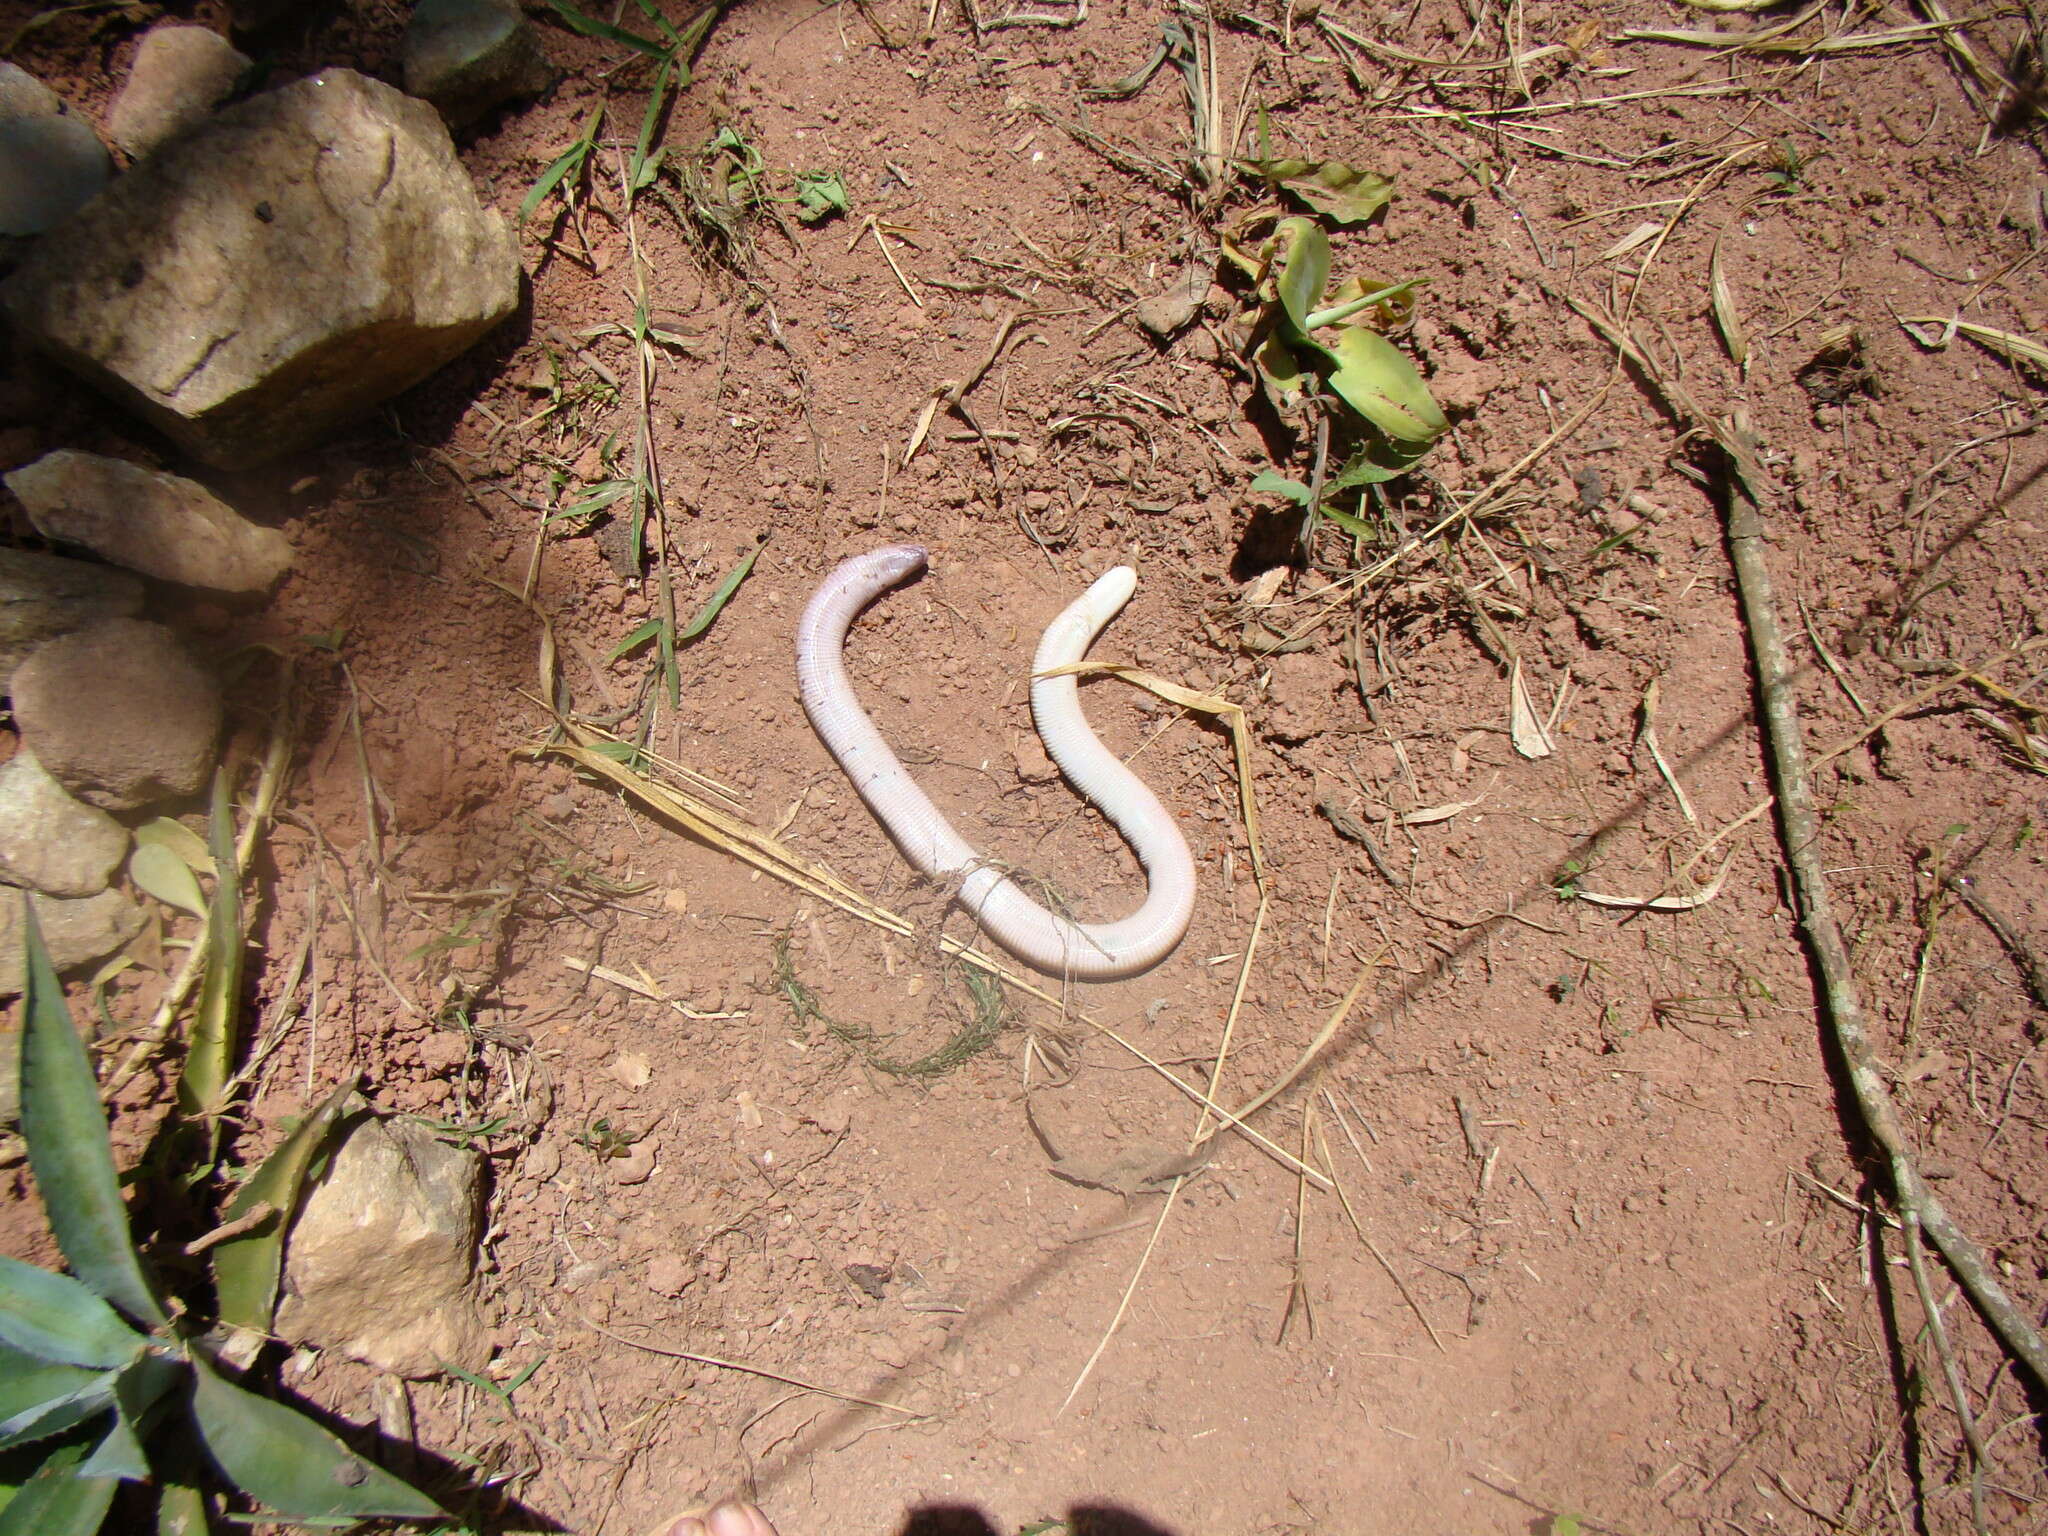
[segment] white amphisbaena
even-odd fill
[[[925,567],[928,551],[916,545],[893,545],[847,560],[828,575],[806,607],[796,635],[796,663],[804,706],[817,733],[901,850],[924,875],[958,886],[958,903],[1002,946],[1040,970],[1084,980],[1113,979],[1146,970],[1172,951],[1188,929],[1195,893],[1194,864],[1178,825],[1156,796],[1096,738],[1081,711],[1075,677],[1042,675],[1082,658],[1098,632],[1119,612],[1135,590],[1136,575],[1130,567],[1117,567],[1100,578],[1047,628],[1034,657],[1031,699],[1034,720],[1047,752],[1073,785],[1100,807],[1131,845],[1148,875],[1148,895],[1136,912],[1110,923],[1079,924],[1042,906],[960,837],[886,744],[854,695],[842,654],[853,618],[880,593]]]

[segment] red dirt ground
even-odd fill
[[[1337,235],[1338,272],[1428,280],[1405,342],[1456,429],[1398,490],[1390,520],[1419,534],[1543,448],[1481,518],[1387,549],[1320,543],[1263,613],[1282,634],[1327,614],[1302,649],[1266,656],[1244,584],[1288,553],[1275,502],[1249,482],[1274,464],[1305,479],[1313,448],[1261,414],[1226,324],[1242,293],[1212,291],[1209,312],[1162,345],[1137,329],[1131,303],[1163,289],[1258,197],[1187,190],[1188,101],[1171,66],[1130,100],[1079,98],[1140,64],[1174,14],[1103,2],[1071,28],[986,29],[954,10],[758,1],[723,17],[665,138],[682,157],[727,124],[759,150],[778,194],[789,169],[843,173],[853,216],[814,227],[758,216],[738,265],[710,263],[655,197],[637,206],[655,322],[689,355],[659,353],[650,416],[671,513],[677,605],[687,615],[759,537],[761,561],[653,707],[657,751],[724,782],[746,814],[890,906],[938,916],[813,735],[795,699],[792,624],[839,558],[914,536],[933,549],[924,579],[885,598],[854,629],[854,674],[884,733],[973,841],[1052,880],[1086,915],[1123,911],[1137,868],[1117,836],[1052,776],[1028,726],[1024,680],[1043,625],[1103,569],[1135,563],[1140,587],[1096,652],[1226,696],[1248,710],[1270,900],[1260,914],[1227,738],[1113,681],[1084,689],[1096,725],[1187,825],[1202,881],[1181,947],[1141,978],[1073,989],[1066,1016],[1022,996],[986,1053],[930,1080],[903,1080],[824,1027],[884,1035],[893,1058],[938,1046],[966,1016],[966,992],[929,945],[895,940],[652,819],[565,764],[518,756],[547,738],[537,693],[542,616],[558,639],[563,699],[627,732],[657,699],[645,654],[606,660],[656,607],[604,536],[540,521],[632,460],[632,248],[617,189],[649,85],[621,50],[546,24],[561,87],[464,144],[487,200],[510,213],[596,104],[611,105],[593,182],[565,216],[557,201],[525,224],[531,310],[423,389],[316,455],[231,479],[236,501],[289,530],[298,568],[260,614],[192,615],[221,652],[266,640],[303,652],[289,811],[270,838],[254,972],[258,1031],[289,1022],[239,1150],[252,1157],[346,1072],[383,1108],[493,1128],[491,1228],[483,1256],[500,1376],[540,1367],[512,1398],[515,1419],[473,1387],[410,1388],[419,1445],[476,1460],[532,1513],[576,1532],[631,1533],[704,1496],[756,1495],[788,1534],[980,1529],[1503,1532],[1967,1531],[1967,1459],[1820,1015],[1769,816],[1751,673],[1718,508],[1660,397],[1570,305],[1631,314],[1636,335],[1708,411],[1742,412],[1765,445],[1779,604],[1814,752],[1885,726],[1816,768],[1827,864],[1884,1068],[1927,1169],[2029,1313],[2047,1304],[2041,1013],[2010,958],[1941,878],[1966,871],[2015,933],[2048,948],[2048,785],[1996,723],[2042,729],[2043,378],[1960,336],[1936,349],[1898,317],[1954,316],[2040,340],[2042,131],[1923,25],[1936,7],[1822,5],[1798,36],[1915,30],[1884,46],[1779,54],[1628,39],[1630,28],[1757,30],[1793,17],[1718,17],[1670,4],[1307,5],[1196,17],[1232,122],[1263,104],[1276,150],[1397,175],[1400,196],[1363,232]],[[1286,1071],[1369,969],[1313,1075],[1254,1120],[1282,1148],[1330,1160],[1349,1209],[1241,1137],[1164,1207],[1050,1174],[1049,1143],[1076,1160],[1187,1145],[1200,1111],[1099,1027],[1237,1105]],[[2038,1402],[1938,1269],[1934,1281],[1989,1453],[1987,1527],[2048,1530]],[[161,445],[16,358],[6,463],[83,445],[167,461]],[[74,16],[35,33],[20,55],[88,114],[102,113],[138,35],[131,24]],[[342,63],[390,73],[401,8],[367,3],[311,22],[279,49],[283,72]],[[336,1358],[295,1359],[293,1388],[363,1423],[373,1417],[371,1373]],[[1013,340],[906,468],[901,455],[933,390]],[[1555,709],[1553,756],[1529,759],[1508,735],[1510,657],[1543,714]],[[1629,912],[1568,898],[1671,891],[1692,867],[1716,897],[1693,911]],[[2010,16],[1956,34],[1985,67],[2012,65],[2021,25]],[[1713,251],[1750,341],[1738,369],[1709,313]],[[315,924],[296,1023],[276,1015],[286,961]],[[43,1258],[18,1166],[4,1247]],[[1383,844],[1395,884],[1316,807],[1359,817]],[[1809,370],[1826,333],[1853,325],[1854,368]],[[1638,731],[1654,683],[1656,733],[1690,818]],[[636,977],[685,1008],[589,978],[571,962]],[[145,1016],[151,982],[116,994],[121,1019]],[[1126,159],[1099,155],[1058,126],[1080,121]]]

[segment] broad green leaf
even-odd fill
[[[1329,374],[1328,382],[1335,392],[1390,439],[1421,451],[1448,429],[1448,423],[1407,355],[1382,335],[1364,326],[1343,326],[1329,351],[1338,365]]]
[[[0,1343],[0,1449],[11,1439],[20,1438],[21,1421],[82,1389],[105,1382],[105,1372],[86,1367],[48,1362],[8,1345]]]
[[[77,1367],[38,1365],[21,1373],[19,1384],[10,1384],[9,1395],[48,1393],[41,1401],[25,1405],[0,1422],[0,1451],[10,1450],[60,1433],[108,1409],[114,1402],[115,1372],[84,1371]]]
[[[127,1362],[146,1342],[101,1297],[74,1279],[0,1255],[0,1341],[46,1362],[106,1370]]]
[[[158,900],[204,919],[207,913],[207,902],[191,869],[177,854],[161,844],[138,841],[129,861],[129,876],[135,885]]]
[[[131,1481],[146,1481],[151,1473],[139,1438],[127,1416],[117,1408],[109,1427],[86,1461],[79,1466],[75,1476],[99,1478],[108,1477]]]
[[[84,1449],[67,1446],[52,1454],[0,1512],[0,1536],[94,1536],[102,1524],[119,1483],[115,1478],[87,1478],[76,1475]]]
[[[1338,161],[1314,161],[1302,159],[1268,159],[1243,162],[1245,167],[1339,225],[1360,225],[1379,213],[1395,194],[1395,181],[1377,173],[1359,170]]]
[[[239,1188],[222,1215],[231,1222],[267,1202],[276,1213],[261,1225],[218,1244],[212,1252],[220,1321],[267,1335],[271,1329],[282,1259],[284,1234],[296,1209],[306,1173],[358,1085],[350,1076],[321,1103]]]
[[[1274,234],[1280,246],[1274,276],[1274,292],[1297,337],[1306,339],[1309,334],[1308,318],[1319,306],[1330,275],[1332,259],[1328,236],[1310,219],[1295,217],[1281,220]]]
[[[209,1526],[205,1496],[196,1486],[170,1482],[163,1487],[159,1502],[156,1536],[208,1536]]]
[[[245,946],[243,913],[234,844],[233,811],[225,769],[215,771],[210,820],[210,843],[215,864],[222,874],[216,883],[205,926],[206,959],[178,1090],[179,1108],[187,1117],[208,1119],[208,1162],[219,1141],[219,1116],[236,1052]]]
[[[838,172],[795,172],[796,215],[805,224],[816,224],[837,215],[850,213],[850,199],[842,178]]]
[[[216,871],[206,841],[181,822],[168,817],[157,817],[136,828],[133,835],[136,843],[158,845],[177,855],[195,874],[214,875]],[[315,637],[308,637],[308,643],[313,643]]]
[[[255,1499],[288,1518],[432,1518],[443,1513],[433,1501],[354,1452],[314,1422],[294,1410],[227,1382],[209,1364],[195,1356],[194,1416],[209,1455],[231,1481]]]
[[[713,593],[677,634],[677,643],[683,643],[693,640],[706,631],[735,592],[748,576],[765,545],[765,541],[752,548],[724,579]]]
[[[1270,469],[1260,473],[1251,483],[1249,489],[1255,493],[1278,495],[1302,507],[1307,507],[1311,498],[1310,487],[1302,482],[1285,477]]]
[[[1277,325],[1260,343],[1253,353],[1253,360],[1269,399],[1276,410],[1284,415],[1298,403],[1308,386],[1308,378],[1295,349],[1280,333]]]
[[[1385,445],[1369,444],[1358,450],[1326,484],[1325,495],[1333,495],[1367,485],[1388,482],[1405,474],[1414,462],[1414,458],[1397,450],[1389,450]]]
[[[143,1273],[130,1239],[127,1212],[120,1196],[105,1119],[94,1074],[64,1002],[62,989],[50,964],[32,907],[24,911],[27,954],[24,1028],[21,1035],[20,1120],[28,1154],[53,1235],[79,1280],[138,1321],[155,1327],[167,1317]]]

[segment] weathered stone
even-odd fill
[[[481,206],[434,109],[352,71],[337,68],[226,108],[161,146],[60,229],[45,237],[0,289],[0,303],[25,339],[135,409],[199,458],[237,466],[300,448],[448,363],[515,308],[519,286],[518,252],[503,218]]]
[[[261,592],[273,585],[290,565],[292,548],[282,533],[250,522],[194,481],[121,460],[62,449],[5,476],[5,484],[21,500],[37,530],[54,541],[81,546],[114,563],[159,579],[224,592]]]
[[[57,114],[63,107],[57,94],[20,66],[9,62],[0,62],[0,118]]]
[[[0,64],[0,236],[20,237],[40,234],[60,224],[104,188],[112,173],[111,158],[85,120],[63,112],[61,100],[27,72],[12,64]]]
[[[125,84],[108,111],[108,131],[113,143],[132,157],[140,157],[182,129],[203,118],[222,102],[252,67],[252,61],[210,27],[167,24],[154,29],[141,40]]]
[[[219,686],[166,627],[132,618],[99,623],[43,645],[16,669],[11,687],[14,712],[23,743],[58,781],[79,798],[106,809],[128,809],[195,793],[208,779],[223,714]]]
[[[508,100],[538,94],[552,83],[553,71],[517,0],[417,0],[404,39],[403,67],[406,92],[432,103],[451,126],[462,126]]]
[[[309,1190],[287,1235],[282,1295],[275,1322],[282,1338],[329,1348],[402,1376],[436,1375],[445,1362],[476,1372],[488,1363],[491,1345],[473,1304],[470,1288],[481,1231],[481,1161],[475,1153],[446,1144],[416,1122],[366,1117],[347,1129],[325,1175]]]
[[[1193,321],[1201,311],[1214,273],[1213,266],[1191,261],[1164,291],[1138,302],[1132,311],[1139,325],[1149,333],[1162,340],[1167,339]]]
[[[88,897],[75,899],[29,894],[52,965],[60,972],[71,971],[106,958],[139,934],[146,918],[139,904],[119,890],[109,889]],[[0,996],[13,996],[22,992],[24,973],[24,935],[21,890],[0,888]]]
[[[43,643],[97,622],[131,616],[141,609],[143,585],[130,574],[86,562],[20,550],[0,550],[0,691],[6,690],[19,663]]]
[[[85,897],[106,889],[128,846],[129,832],[104,812],[75,799],[45,770],[30,751],[23,750],[0,768],[0,881],[56,896]]]

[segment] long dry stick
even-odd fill
[[[1720,443],[1735,469],[1729,476],[1728,539],[1754,665],[1787,859],[1799,898],[1801,924],[1823,982],[1823,1010],[1864,1124],[1889,1164],[1894,1198],[1906,1220],[1917,1224],[1933,1240],[1990,1325],[2044,1387],[2048,1387],[2048,1343],[1997,1280],[1983,1253],[1955,1222],[1919,1174],[1909,1137],[1876,1064],[1851,957],[1834,911],[1823,866],[1820,819],[1815,805],[1803,731],[1795,708],[1794,669],[1779,626],[1764,544],[1764,521],[1756,499],[1763,489],[1752,446],[1729,423],[1687,412]]]
[[[1918,1172],[1911,1143],[1877,1066],[1850,955],[1831,902],[1804,734],[1797,713],[1794,670],[1778,619],[1764,543],[1765,525],[1760,503],[1769,482],[1754,440],[1738,423],[1710,414],[1634,335],[1599,307],[1572,300],[1573,307],[1650,381],[1685,425],[1711,438],[1724,456],[1728,473],[1727,538],[1752,656],[1786,857],[1799,900],[1801,926],[1821,975],[1823,1011],[1865,1127],[1886,1158],[1900,1214],[1930,1236],[1989,1324],[2044,1388],[2048,1388],[2048,1343],[1999,1283],[1981,1250],[1958,1226]]]

